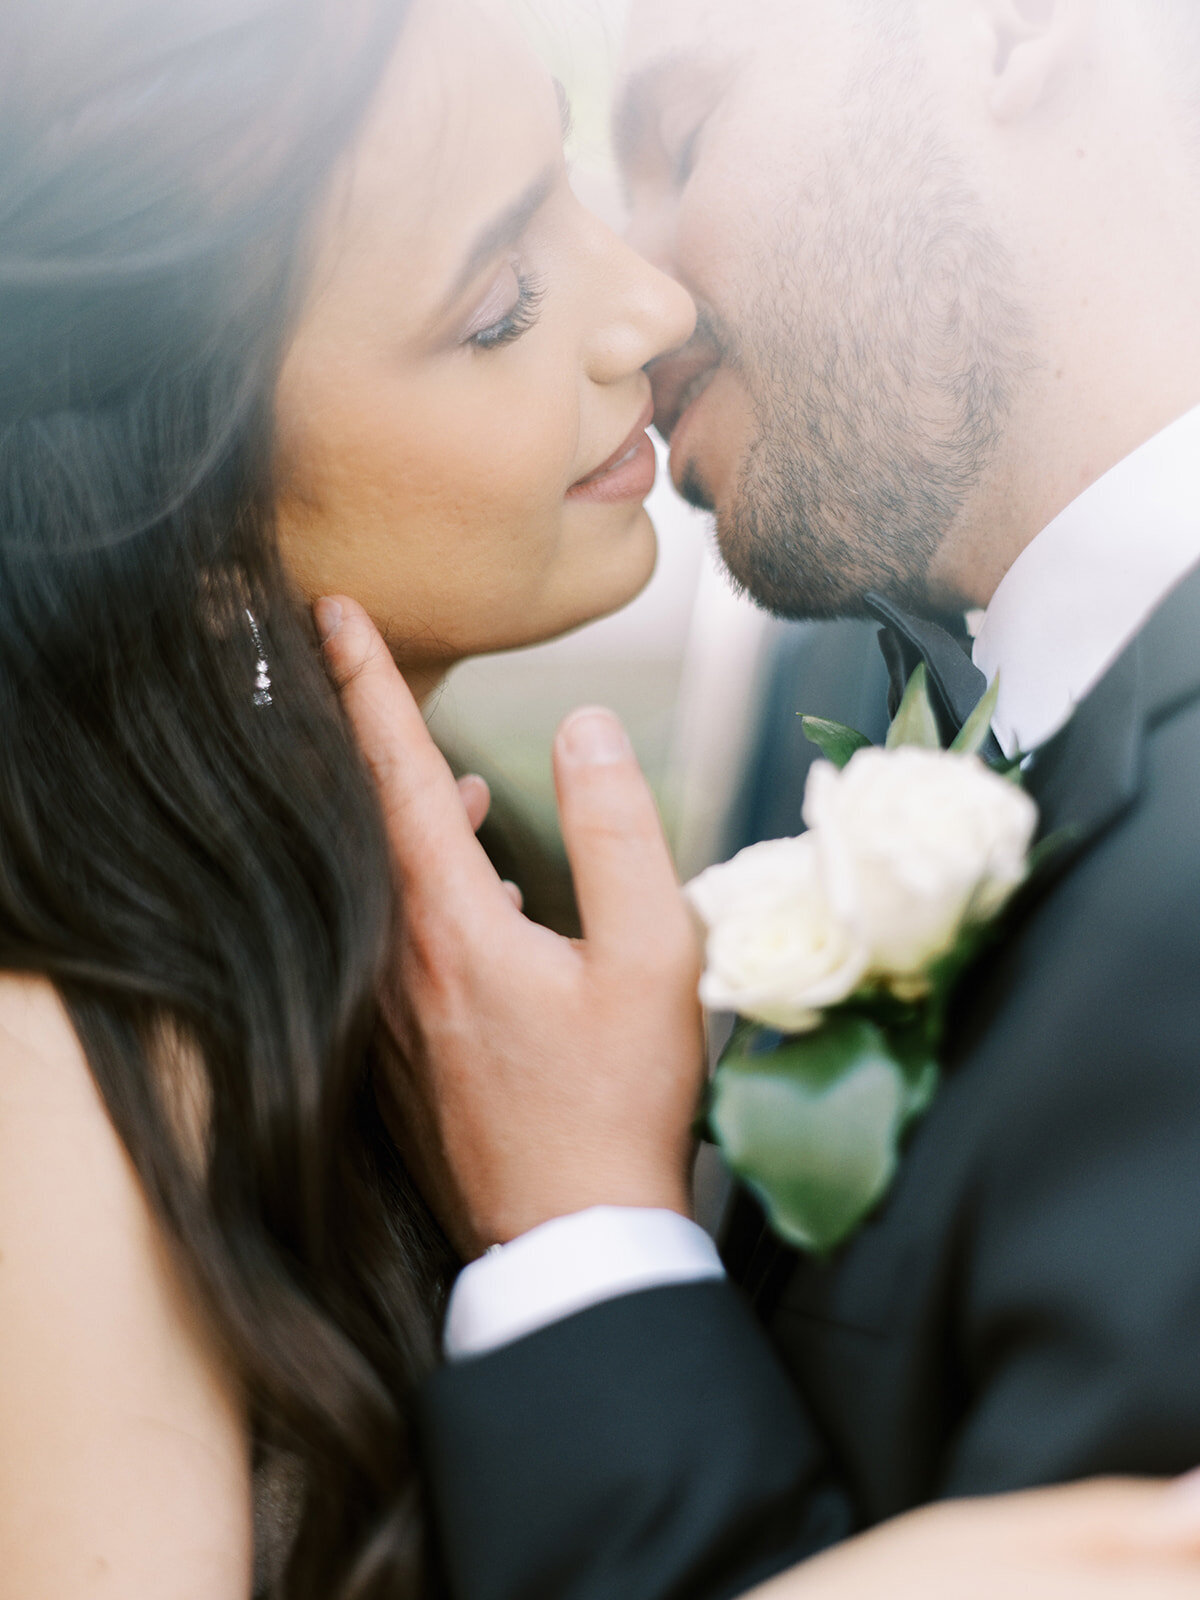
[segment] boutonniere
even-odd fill
[[[790,1244],[823,1256],[848,1239],[875,1208],[893,1182],[904,1136],[935,1097],[948,1002],[960,976],[994,934],[1005,907],[1029,874],[1038,810],[1021,786],[1018,763],[992,768],[980,756],[997,700],[994,684],[948,750],[941,747],[923,667],[916,669],[882,749],[843,725],[805,717],[805,731],[827,758],[812,767],[805,792],[803,836],[759,844],[694,879],[686,891],[707,932],[701,997],[709,1009],[735,1013],[738,1021],[712,1082],[706,1125],[728,1164],[760,1200],[775,1231]]]

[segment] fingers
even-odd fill
[[[419,709],[373,625],[357,603],[340,597],[318,601],[315,612],[330,670],[379,786],[398,874],[410,901],[427,895],[443,905],[494,898],[520,909],[520,892],[501,885],[473,835],[487,814],[488,796],[484,782],[471,776],[458,785],[429,735]],[[555,770],[565,843],[571,860],[585,936],[594,949],[628,963],[653,963],[665,951],[677,952],[692,935],[654,801],[620,723],[610,712],[593,709],[574,714],[561,728],[555,749]]]
[[[475,774],[468,774],[458,780],[458,789],[472,830],[477,834],[487,818],[491,803],[490,789],[485,780]]]
[[[555,776],[563,834],[573,874],[585,939],[594,950],[638,962],[651,957],[664,943],[690,934],[675,873],[652,795],[619,720],[609,711],[589,707],[570,716],[561,727],[555,745]]]
[[[364,753],[378,783],[394,859],[401,883],[410,900],[431,897],[444,905],[489,898],[508,904],[499,882],[477,842],[469,809],[479,810],[479,793],[463,797],[449,768],[426,729],[421,712],[376,629],[360,606],[345,597],[319,600],[314,610],[328,665]]]

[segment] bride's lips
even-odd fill
[[[567,491],[568,500],[610,504],[634,500],[643,501],[653,489],[657,472],[657,460],[654,446],[647,431],[652,424],[654,410],[652,401],[647,403],[635,427],[612,455]]]

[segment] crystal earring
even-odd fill
[[[273,704],[272,685],[267,657],[258,625],[253,613],[247,607],[245,611],[257,653],[255,687],[252,699],[255,707],[266,707]]]

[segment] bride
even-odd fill
[[[465,0],[11,0],[0,11],[0,628],[4,754],[0,782],[0,1550],[8,1600],[114,1595],[124,1600],[396,1600],[428,1591],[412,1397],[435,1360],[438,1316],[455,1257],[401,1162],[379,1107],[389,1098],[370,1046],[391,928],[390,864],[380,798],[323,666],[308,604],[331,591],[362,601],[418,695],[466,655],[545,639],[624,604],[648,579],[656,552],[642,503],[654,476],[645,363],[688,338],[694,313],[684,292],[632,254],[573,199],[562,157],[559,98],[502,27]],[[691,953],[680,943],[665,986],[681,1081],[697,1087]]]

